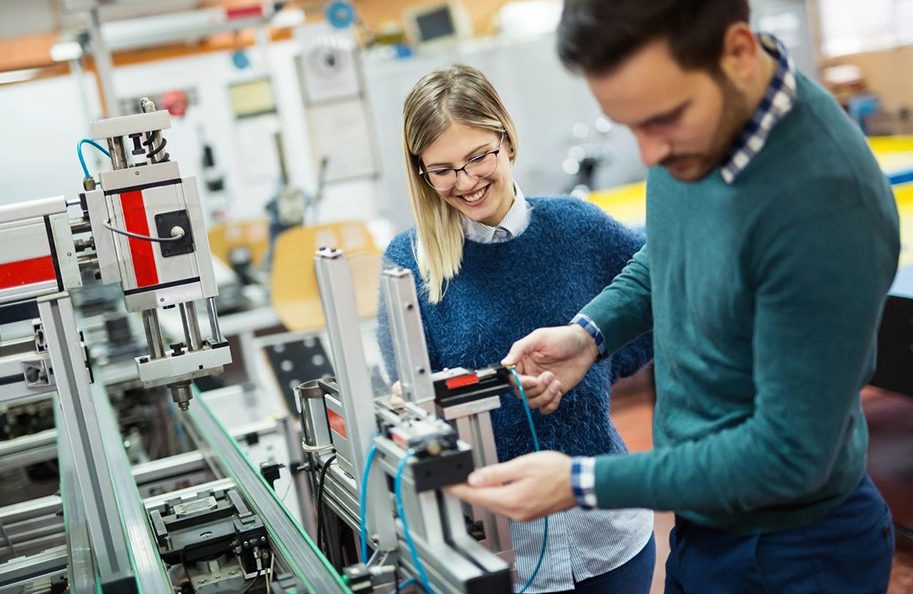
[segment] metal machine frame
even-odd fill
[[[494,444],[489,415],[498,402],[490,396],[448,411],[436,399],[413,278],[409,272],[401,269],[384,271],[382,282],[405,406],[398,410],[373,397],[361,341],[350,268],[341,250],[325,248],[317,251],[315,262],[336,374],[335,383],[311,382],[298,388],[298,405],[302,420],[303,446],[312,469],[323,469],[334,451],[336,463],[325,469],[324,497],[327,507],[354,530],[360,530],[359,504],[366,506],[369,546],[375,552],[366,566],[374,571],[374,585],[395,586],[383,569],[392,565],[415,577],[419,574],[408,549],[411,539],[432,588],[441,593],[491,593],[512,591],[510,562],[512,557],[506,520],[481,515],[487,548],[467,533],[465,505],[442,490],[446,485],[463,482],[476,463],[492,462]],[[387,482],[401,472],[402,505],[409,527],[408,539],[402,518],[397,517]],[[375,463],[383,471],[370,473],[368,486],[362,485],[368,451],[376,447]],[[473,449],[446,419],[458,426],[460,418]]]
[[[105,388],[95,381],[68,291],[82,286],[82,272],[93,273],[105,284],[116,283],[123,287],[126,310],[142,315],[149,354],[135,358],[136,374],[145,387],[167,386],[178,408],[188,412],[184,419],[207,449],[208,461],[230,476],[247,503],[239,507],[243,516],[253,509],[267,529],[269,558],[281,557],[285,584],[318,594],[350,592],[273,493],[203,402],[190,408],[193,378],[220,372],[231,359],[228,343],[222,338],[214,298],[217,294],[205,226],[194,178],[181,177],[177,164],[169,160],[161,131],[171,126],[168,114],[143,99],[142,113],[92,123],[91,135],[106,142],[113,170],[101,173],[99,186],[88,176],[78,202],[59,197],[0,207],[0,324],[20,323],[35,318],[33,337],[13,339],[0,344],[0,403],[11,404],[54,398],[57,428],[27,439],[29,447],[19,453],[23,443],[3,444],[22,461],[47,453],[31,447],[56,439],[62,495],[52,505],[63,506],[67,545],[0,565],[0,593],[66,573],[70,589],[80,594],[92,592],[173,594],[174,589],[134,477]],[[159,310],[178,308],[185,340],[166,347],[159,324]],[[197,316],[197,301],[205,304],[211,330],[208,338],[202,335]],[[200,463],[185,456],[171,462],[176,468]]]

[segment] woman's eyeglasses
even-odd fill
[[[441,191],[449,190],[457,184],[459,171],[476,180],[490,175],[498,168],[498,156],[503,138],[503,131],[499,138],[498,144],[495,149],[475,156],[470,159],[460,168],[439,167],[423,170],[420,166],[418,172],[432,188]]]

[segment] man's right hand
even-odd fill
[[[564,394],[578,384],[599,356],[599,351],[593,338],[579,325],[574,324],[565,326],[538,329],[513,344],[508,354],[501,363],[506,366],[515,366],[520,376],[530,408],[538,408],[542,414],[549,414],[557,409]]]

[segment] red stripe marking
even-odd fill
[[[334,432],[347,439],[347,432],[344,418],[333,410],[327,408],[326,411],[330,428]]]
[[[6,289],[51,280],[57,280],[52,256],[48,255],[40,257],[0,264],[0,289]]]
[[[226,9],[225,14],[228,20],[242,18],[259,17],[264,15],[263,7],[258,5],[250,6],[228,8]]]
[[[452,390],[471,385],[478,384],[480,381],[476,373],[472,373],[452,378],[446,380],[445,384],[448,390]]]
[[[159,284],[153,249],[153,242],[129,237],[129,245],[134,269],[137,289]],[[141,191],[133,191],[120,194],[126,230],[139,235],[150,236],[150,232],[143,197]]]

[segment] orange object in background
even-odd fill
[[[249,251],[252,267],[262,267],[269,250],[269,219],[257,219],[243,220],[211,225],[208,230],[208,237],[212,254],[231,268],[232,262],[231,254],[234,250],[243,249]]]
[[[332,247],[344,250],[351,268],[359,317],[366,318],[377,316],[378,296],[382,257],[365,223],[361,221],[342,222],[293,228],[280,234],[275,241],[272,262],[271,302],[276,314],[286,328],[293,331],[316,330],[325,326],[314,262],[315,251],[320,247]]]

